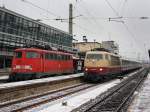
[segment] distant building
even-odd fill
[[[80,56],[84,58],[86,52],[89,51],[90,51],[96,48],[101,48],[101,43],[97,42],[79,42],[77,43],[73,43],[73,48],[74,46],[75,50],[76,48]]]
[[[108,50],[112,53],[119,54],[119,45],[114,41],[102,41],[102,47]]]
[[[97,42],[80,42],[76,43],[73,43],[73,47],[77,49],[79,50],[77,51],[83,52],[90,51],[95,48],[101,48],[101,43]]]

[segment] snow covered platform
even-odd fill
[[[0,84],[3,83],[4,83],[8,82],[8,78],[10,77],[6,76],[0,76]]]
[[[101,84],[97,86],[86,90],[72,95],[70,96],[65,97],[61,99],[57,100],[53,102],[48,103],[32,109],[33,110],[27,110],[27,112],[69,112],[85,103],[92,99],[97,98],[95,97],[106,91],[110,88],[118,84],[119,82],[120,84],[120,80],[119,79],[115,79],[117,80],[114,80],[107,82]],[[65,103],[65,105],[61,104],[64,103]]]
[[[80,74],[75,74],[62,76],[58,76],[45,78],[30,80],[24,81],[14,82],[2,84],[0,84],[0,90],[7,88],[12,88],[20,86],[22,86],[27,85],[25,86],[30,85],[42,83],[57,82],[55,81],[66,80],[68,79],[82,77],[83,75],[83,73],[78,73]]]
[[[149,72],[148,76],[143,85],[142,88],[138,94],[135,98],[135,99],[132,104],[128,110],[128,112],[150,112],[150,74]]]
[[[9,77],[10,76],[0,76],[0,80],[7,80]]]
[[[75,74],[62,76],[58,76],[46,78],[37,79],[33,80],[23,81],[17,82],[5,83],[1,83],[0,86],[0,103],[4,103],[5,102],[14,100],[24,98],[29,96],[41,94],[51,91],[66,87],[67,86],[77,84],[83,83],[82,82],[83,73],[78,73],[80,74]]]

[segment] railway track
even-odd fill
[[[3,103],[0,104],[0,112],[14,112],[18,111],[19,112],[30,108],[35,107],[48,102],[53,101],[66,96],[86,89],[92,87],[96,85],[94,84],[86,84],[82,83],[80,84],[79,84],[72,86],[57,90],[49,92],[35,96],[29,97],[22,99],[9,102]]]
[[[140,71],[124,81],[118,85],[112,88],[106,92],[91,101],[90,101],[78,108],[72,111],[73,112],[122,112],[126,111],[130,101],[134,93],[139,86],[144,80],[148,73],[148,70],[144,69]]]

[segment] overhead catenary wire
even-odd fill
[[[60,16],[50,11],[39,6],[27,0],[21,0],[21,1],[31,5],[37,8],[39,8],[39,9],[44,11],[51,15],[56,17],[60,17]]]
[[[108,0],[105,0],[108,5],[117,16],[119,17],[119,13],[116,11]]]
[[[123,16],[124,11],[125,7],[125,5],[127,2],[127,0],[125,0],[121,2],[123,3],[121,8],[120,11],[121,16]]]
[[[49,10],[43,8],[27,0],[21,0],[21,1],[29,4],[32,5],[32,6],[44,11],[51,15],[54,15],[52,16],[57,17],[54,19],[55,18],[52,19],[45,16],[47,18],[41,18],[39,19],[46,20],[56,20],[56,18],[59,19],[57,18],[62,18],[60,16],[54,13],[49,11]],[[72,23],[81,29],[85,31],[86,31],[90,32],[91,31],[87,29],[82,26],[75,23]],[[62,19],[61,22],[66,22],[69,23],[67,21],[63,21],[63,20],[67,20],[70,18],[64,18],[66,19]],[[95,34],[92,32],[91,32],[91,33]]]
[[[137,42],[137,40],[136,40],[134,35],[133,32],[132,33],[125,22],[121,22],[128,32],[133,39]],[[105,0],[106,2],[116,15],[116,16],[120,17],[119,13],[113,8],[110,2],[107,1],[109,0]],[[142,50],[144,50],[140,47],[139,47],[138,43],[137,46]],[[122,19],[121,17],[120,19]]]
[[[94,18],[93,14],[86,8],[85,4],[86,4],[86,2],[84,2],[84,0],[80,0],[80,2],[77,2],[77,4],[79,4],[83,10],[86,12],[86,14],[90,16],[90,18],[87,17],[85,15],[82,18],[79,18],[80,19],[84,18],[84,17],[87,18],[84,20],[89,21],[90,23],[92,22],[93,25],[95,25],[98,29],[101,29],[101,27],[98,26],[102,26],[103,27],[103,26],[99,24],[99,22],[97,22],[97,20]],[[80,2],[83,2],[84,3],[84,5],[81,5],[81,3]],[[91,18],[91,19],[90,19]],[[94,23],[94,24],[93,23]]]
[[[90,32],[91,34],[95,35],[97,34],[92,31],[78,24],[74,22],[72,23],[79,28],[84,31]],[[69,21],[63,20],[60,22],[69,23]]]
[[[140,17],[140,19],[149,19],[150,17],[146,16],[148,17]],[[148,53],[145,48],[145,43],[143,43],[143,45],[145,50],[145,54],[147,54]],[[133,10],[132,11],[131,13],[130,8],[128,8],[129,11],[131,16],[133,16],[133,12],[132,14]],[[134,22],[132,22],[132,23],[134,27],[135,29],[136,27],[136,26]],[[126,1],[127,1],[128,0],[126,0]],[[140,44],[141,44],[141,43],[140,42]]]

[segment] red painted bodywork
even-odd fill
[[[15,52],[19,51],[23,53],[22,56],[22,58],[15,58],[15,55],[12,62],[12,73],[46,73],[55,74],[70,73],[68,72],[73,73],[73,59],[67,60],[48,60],[43,57],[45,57],[45,53],[52,53],[56,54],[67,55],[72,57],[72,55],[68,53],[66,53],[55,51],[51,51],[38,49],[32,48],[21,48],[23,49],[19,49],[15,50]],[[37,58],[29,58],[29,59],[25,57],[25,53],[28,51],[33,51],[39,53],[39,57]],[[33,67],[31,68],[33,69],[25,69],[25,65]],[[14,69],[16,65],[19,65],[20,67],[20,69]]]
[[[85,70],[86,73],[89,74],[102,75],[112,74],[121,73],[121,67],[86,67]]]

